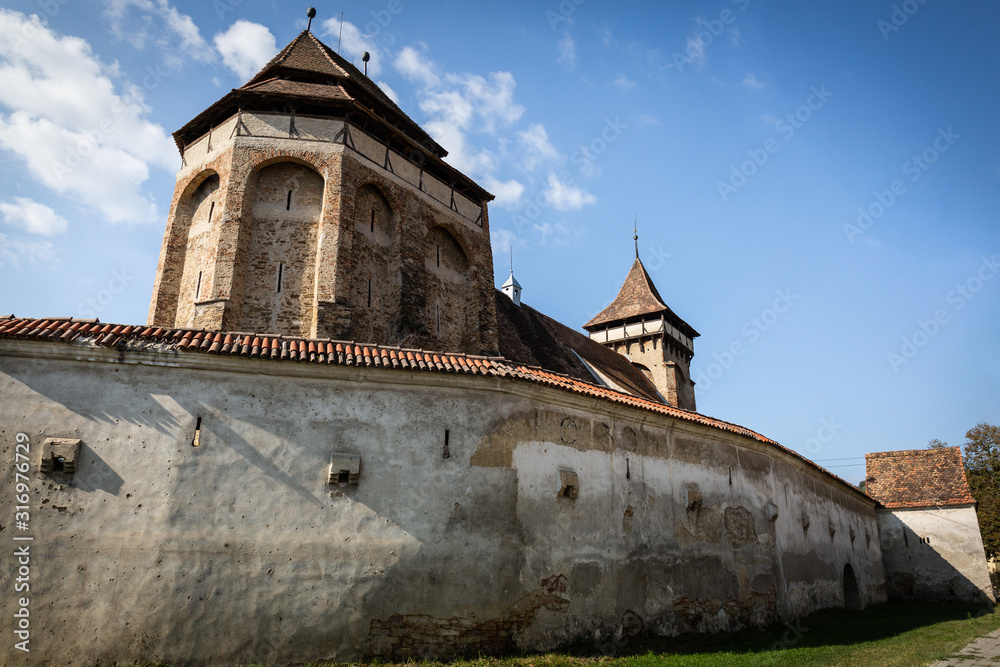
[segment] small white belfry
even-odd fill
[[[501,290],[505,295],[509,297],[516,306],[520,306],[520,302],[521,286],[513,276],[513,272],[512,270],[509,277],[502,286]]]

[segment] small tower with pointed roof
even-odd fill
[[[521,286],[513,275],[513,271],[511,271],[509,277],[502,286],[501,290],[516,306],[520,306],[520,302]]]
[[[448,153],[400,109],[374,82],[305,29],[247,83],[233,90],[173,134],[182,160],[161,251],[148,319],[151,325],[327,338],[471,353],[496,353],[498,348],[487,202],[494,197],[443,159]]]
[[[688,410],[696,410],[694,387],[690,374],[690,362],[694,354],[693,339],[700,335],[665,304],[639,257],[636,236],[636,253],[634,262],[619,292],[613,302],[584,325],[591,338],[625,356],[651,381],[669,404]]]

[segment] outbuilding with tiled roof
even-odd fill
[[[927,449],[879,452],[866,454],[866,492],[880,503],[878,519],[889,599],[939,601],[994,602],[974,499],[968,485],[959,447],[941,447]]]

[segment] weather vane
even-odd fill
[[[637,238],[638,240],[637,231],[637,215],[636,213],[634,223],[634,233],[633,237],[635,245],[635,250],[636,258],[638,258],[638,249]]]

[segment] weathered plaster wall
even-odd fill
[[[424,655],[547,647],[573,639],[614,639],[640,632],[715,631],[757,625],[844,603],[843,570],[850,563],[866,605],[886,598],[872,503],[785,452],[726,432],[517,380],[251,360],[147,349],[143,351],[5,340],[0,343],[0,450],[5,478],[13,479],[15,434],[25,432],[32,443],[31,548],[31,660],[79,666],[98,660],[160,660],[213,665]],[[39,446],[46,437],[80,438],[84,442],[78,470],[71,479],[38,472]],[[333,451],[360,455],[360,481],[356,487],[330,487],[326,476]],[[0,574],[3,590],[11,590],[15,567],[5,554]],[[0,503],[13,507],[12,486],[2,486]],[[7,641],[1,661],[23,660]],[[3,615],[0,632],[10,637],[12,616]],[[191,446],[200,417],[199,446]]]
[[[903,600],[947,600],[978,602],[993,602],[993,596],[982,539],[975,508],[971,506],[966,507],[879,510],[878,517],[889,598]]]

